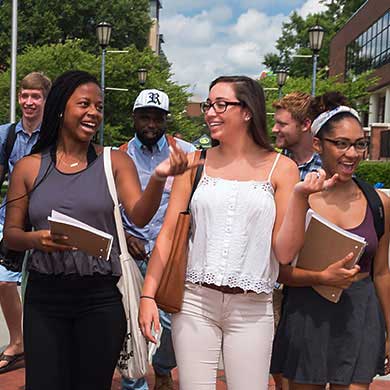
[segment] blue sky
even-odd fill
[[[282,23],[288,20],[289,14],[295,10],[303,16],[324,9],[319,0],[167,0],[163,0],[160,18],[160,31],[164,36],[163,50],[172,64],[173,79],[180,83],[189,85],[189,91],[203,98],[207,96],[208,85],[213,78],[225,74],[243,74],[253,77],[258,77],[264,67],[262,63],[264,55],[275,50],[275,42],[281,33]]]

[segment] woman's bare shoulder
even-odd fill
[[[277,173],[279,174],[287,175],[293,173],[299,173],[296,163],[291,159],[281,154],[277,157],[278,152],[273,152],[274,157],[273,160],[274,161],[278,158],[275,168],[275,172],[279,172]]]
[[[25,171],[33,170],[40,167],[41,159],[42,157],[40,153],[36,153],[38,154],[34,154],[26,156],[17,161],[15,165],[14,170],[17,169],[20,173]]]

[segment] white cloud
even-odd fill
[[[281,33],[282,23],[288,20],[288,15],[294,9],[304,17],[309,13],[318,12],[324,8],[317,0],[261,0],[217,0],[213,2],[201,0],[172,0],[163,2],[160,25],[165,41],[163,49],[172,65],[173,79],[182,84],[190,84],[190,91],[205,98],[207,94],[209,82],[216,77],[225,74],[245,74],[252,77],[257,77],[264,68],[262,62],[265,54],[275,51],[275,43]],[[283,8],[283,12],[276,13],[276,7]],[[243,9],[244,4],[247,8]]]
[[[213,27],[210,21],[205,18],[203,13],[191,18],[179,14],[164,20],[161,23],[161,29],[164,35],[164,39],[171,44],[196,45],[203,44],[201,43],[207,44],[212,39],[213,33]]]
[[[253,66],[257,64],[259,60],[260,56],[260,52],[258,46],[253,42],[243,42],[229,47],[227,54],[227,58],[242,71],[243,69],[253,70]]]
[[[307,0],[299,10],[297,11],[299,15],[305,18],[311,13],[316,13],[324,11],[327,7],[318,0]]]

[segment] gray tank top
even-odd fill
[[[55,210],[81,221],[114,236],[114,240],[109,260],[100,259],[80,251],[68,251],[47,253],[34,249],[28,263],[28,269],[45,274],[65,275],[78,274],[82,276],[96,274],[120,276],[121,270],[119,256],[119,248],[113,212],[114,205],[109,192],[105,174],[103,154],[99,156],[85,169],[73,174],[66,174],[61,172],[51,164],[51,158],[50,153],[43,153],[41,160],[41,164],[38,176],[35,183],[39,182],[45,174],[50,164],[49,172],[39,186],[34,190],[29,199],[29,215],[30,221],[35,230],[49,229],[47,217]]]

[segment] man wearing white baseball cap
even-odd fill
[[[167,115],[169,111],[169,99],[166,93],[156,89],[146,89],[141,92],[136,99],[133,108],[133,114],[135,137],[119,148],[126,152],[134,161],[143,190],[146,185],[156,166],[169,156],[169,146],[166,135],[167,127]],[[167,180],[159,209],[149,224],[142,228],[137,228],[123,212],[123,219],[129,251],[137,263],[142,273],[145,274],[148,260],[163,222],[169,199],[173,178],[169,176]],[[156,377],[154,390],[173,390],[171,371],[176,365],[171,337],[170,324],[170,315],[160,311],[160,319],[163,329],[160,346],[153,358],[152,362]],[[130,379],[122,378],[122,390],[147,390],[148,386],[145,379]],[[191,144],[175,137],[176,144],[187,153],[196,150]]]

